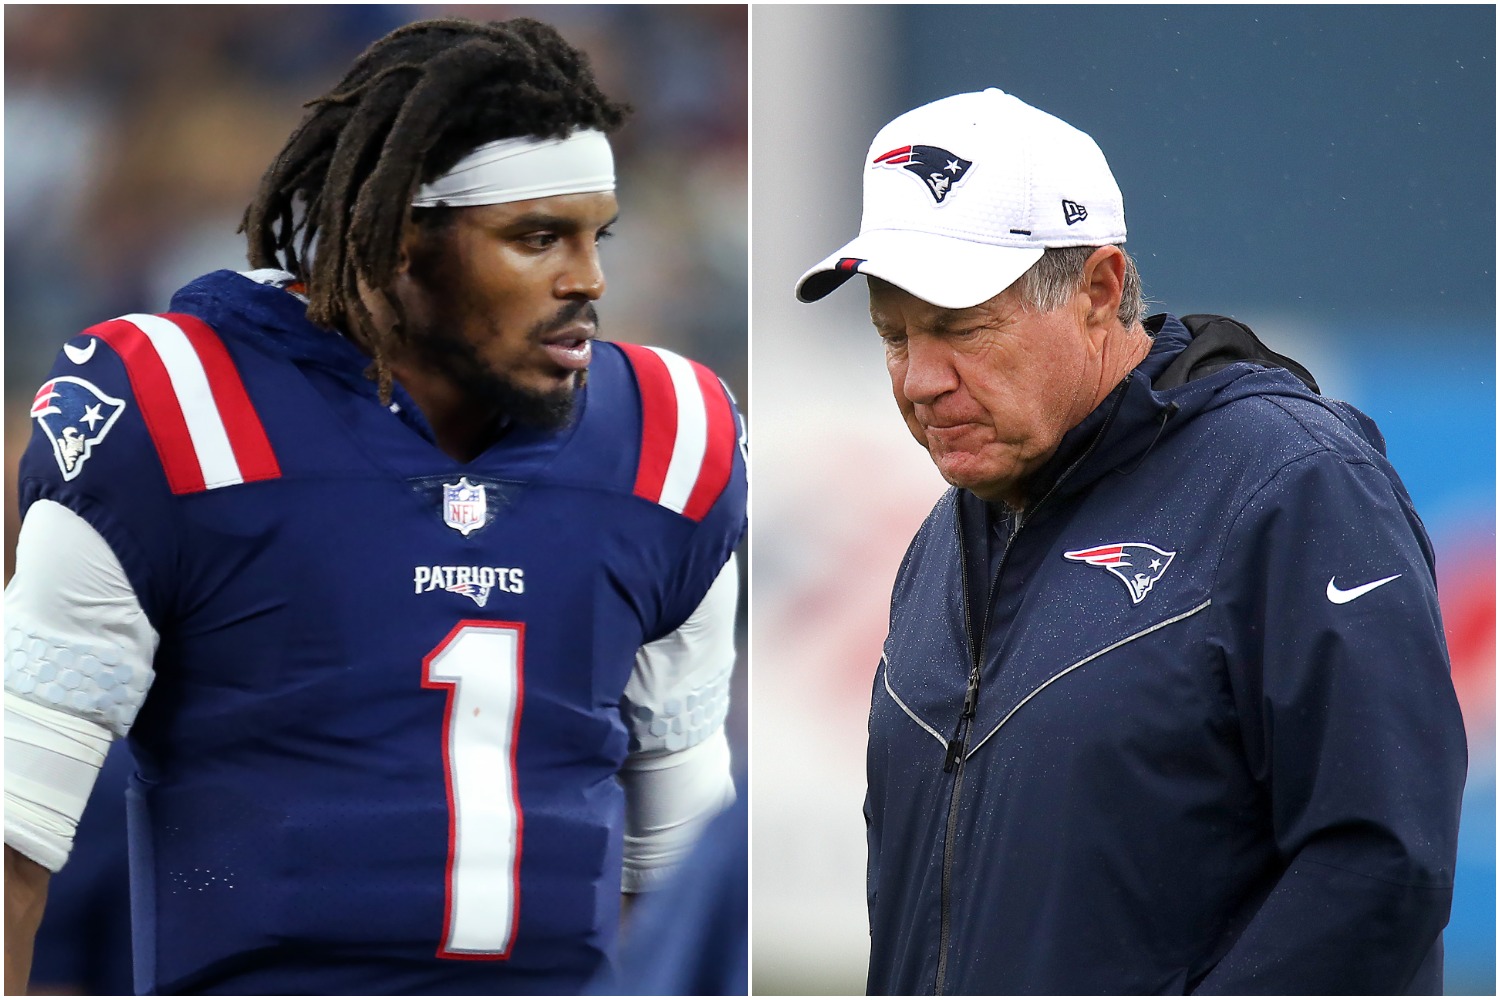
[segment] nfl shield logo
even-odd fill
[[[466,536],[471,532],[484,525],[486,518],[486,499],[484,486],[470,484],[465,476],[456,484],[444,484],[443,510],[445,524]]]

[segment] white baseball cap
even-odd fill
[[[1006,289],[1040,259],[1045,248],[1124,243],[1126,234],[1122,196],[1101,150],[1089,135],[1009,94],[992,88],[945,98],[902,114],[879,131],[869,148],[864,167],[863,215],[859,235],[804,274],[795,288],[800,301],[815,302],[858,273],[878,277],[938,307],[957,309],[978,305]]]

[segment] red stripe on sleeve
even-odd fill
[[[640,456],[634,494],[652,502],[659,502],[677,437],[677,400],[669,372],[661,358],[652,351],[638,345],[618,343],[635,371],[642,399],[642,435]]]
[[[106,342],[124,362],[134,397],[160,458],[171,492],[177,495],[206,490],[205,479],[178,400],[165,367],[148,337],[134,325],[124,320],[113,320],[84,331]]]
[[[236,367],[221,339],[209,326],[195,317],[183,314],[161,314],[184,332],[203,366],[220,416],[244,482],[278,478],[281,471],[265,431]]]
[[[706,367],[696,362],[691,362],[704,401],[707,419],[707,428],[705,453],[698,477],[682,513],[691,520],[700,521],[704,518],[723,492],[730,478],[737,441],[735,421],[724,389],[715,375]]]

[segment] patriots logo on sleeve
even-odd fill
[[[973,163],[943,148],[925,145],[911,145],[894,149],[875,158],[871,164],[886,167],[900,167],[910,172],[923,182],[937,203],[941,205],[954,186],[961,182]]]
[[[1128,543],[1111,543],[1090,548],[1064,552],[1064,558],[1103,568],[1124,582],[1131,595],[1133,603],[1139,604],[1163,575],[1177,553],[1165,551],[1147,543],[1132,542]]]
[[[96,445],[103,441],[125,407],[125,401],[107,395],[89,381],[73,376],[60,376],[45,383],[35,394],[30,413],[52,444],[54,456],[66,482],[77,478]]]

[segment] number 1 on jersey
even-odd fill
[[[524,624],[515,622],[462,621],[424,658],[423,688],[447,689],[443,748],[449,810],[449,831],[444,938],[436,956],[455,959],[507,959],[517,930],[522,823],[517,784],[515,754],[523,691]]]

